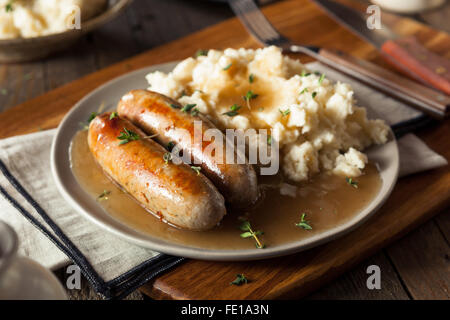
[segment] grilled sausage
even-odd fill
[[[161,145],[145,136],[143,132],[127,120],[112,116],[109,112],[92,119],[89,127],[88,140],[89,148],[96,160],[106,173],[146,209],[166,222],[179,227],[192,230],[207,230],[218,224],[226,213],[224,199],[213,184],[203,175],[195,171],[186,164],[174,164],[165,157],[166,151]],[[121,134],[125,133],[126,128],[131,135],[137,134],[140,138],[125,140],[117,139]]]
[[[182,151],[187,153],[193,163],[201,166],[203,172],[215,185],[224,196],[226,201],[234,207],[245,208],[256,202],[259,195],[256,173],[245,158],[245,164],[228,164],[224,161],[216,161],[215,157],[204,151],[213,142],[204,141],[200,144],[193,143],[194,129],[194,121],[202,121],[202,136],[207,129],[216,129],[222,140],[223,150],[222,155],[226,154],[226,140],[224,135],[205,117],[200,114],[188,112],[176,101],[158,93],[146,90],[134,90],[123,96],[119,103],[117,112],[120,116],[129,120],[149,134],[158,134],[156,139],[162,144],[166,146],[171,142],[180,147]]]

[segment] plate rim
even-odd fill
[[[115,83],[139,73],[143,73],[146,69],[163,69],[175,65],[180,61],[171,61],[138,69],[114,78],[99,86],[79,100],[64,117],[58,127],[52,142],[50,156],[51,173],[59,192],[72,208],[99,227],[133,244],[162,253],[202,260],[219,261],[242,261],[266,259],[297,253],[337,239],[359,227],[377,212],[390,196],[397,182],[399,171],[399,151],[397,141],[391,129],[388,143],[393,142],[395,151],[392,156],[395,173],[391,183],[383,193],[382,198],[375,205],[371,202],[355,216],[344,223],[308,238],[286,243],[272,248],[268,247],[263,250],[259,249],[227,250],[209,249],[189,246],[158,239],[139,239],[134,235],[127,233],[124,229],[130,229],[137,233],[144,234],[119,221],[109,214],[109,218],[115,220],[123,226],[122,231],[110,224],[106,224],[90,212],[72,196],[59,171],[62,165],[58,161],[58,151],[62,148],[60,141],[64,138],[63,134],[66,124],[75,113],[82,107],[84,103],[107,87]],[[74,179],[77,180],[68,163],[69,169]],[[69,152],[69,146],[65,146],[65,152]],[[374,200],[380,197],[378,193]],[[82,188],[77,182],[78,188]],[[82,190],[88,196],[86,192]]]

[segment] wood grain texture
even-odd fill
[[[396,271],[389,260],[385,255],[384,251],[380,251],[379,253],[364,261],[358,266],[351,273],[347,273],[337,279],[334,283],[319,290],[311,295],[306,297],[307,300],[352,300],[356,299],[361,300],[407,300],[410,298],[402,286],[400,279]],[[367,267],[371,265],[375,265],[380,267],[381,273],[381,289],[368,290],[366,283],[368,276]]]
[[[402,280],[408,288],[412,298],[417,299],[450,300],[450,249],[445,238],[434,221],[430,221],[416,232],[401,239],[386,250],[389,256],[399,272],[402,276]]]
[[[393,196],[380,213],[360,229],[336,242],[294,256],[254,263],[216,263],[191,260],[142,289],[153,297],[178,298],[251,298],[296,297],[304,296],[335,277],[429,218],[435,213],[448,206],[449,193],[448,188],[450,181],[448,169],[444,168],[404,179],[397,186]],[[185,58],[200,48],[257,47],[256,42],[247,35],[237,19],[232,19],[117,64],[52,91],[0,114],[0,138],[55,127],[67,111],[84,95],[106,81],[131,70],[157,63]],[[371,46],[363,42],[328,18],[308,0],[282,1],[263,10],[272,22],[286,35],[299,42],[319,45],[341,50],[385,66],[384,62]],[[152,36],[152,22],[142,20],[163,19],[141,0],[136,0],[137,7],[128,11],[125,20],[134,31],[130,32],[138,49],[130,46],[129,54],[184,35],[172,30],[159,27],[158,35]],[[36,64],[30,67],[36,77],[25,83],[27,90],[21,85],[11,85],[11,95],[0,96],[0,106],[4,98],[9,106],[34,96],[52,87],[52,82],[39,80],[50,69],[51,78],[62,75],[66,70],[57,63],[49,63],[50,67]],[[434,31],[408,19],[399,21],[397,29],[405,35],[414,34],[431,50],[443,56],[450,57],[450,41],[445,33]],[[99,68],[110,64],[128,53],[109,53],[115,46],[133,44],[126,39],[109,43],[109,32],[92,35],[96,52],[93,66],[89,60],[89,68]],[[421,136],[434,149],[449,158],[447,137],[450,131],[448,122],[440,127],[422,132]],[[245,272],[254,282],[235,291],[227,285],[236,274]],[[201,28],[201,22],[196,16],[199,10],[206,12],[206,6],[199,1],[195,6],[195,11],[179,23],[191,23],[194,28]],[[393,295],[400,298],[405,296],[398,287],[399,283],[389,270],[390,279]],[[69,75],[60,84],[91,71],[85,69],[78,73],[70,70]],[[448,232],[448,219],[442,218],[440,224]],[[4,77],[4,68],[0,66],[0,81],[11,77]],[[361,274],[349,281],[357,284],[362,278]],[[80,47],[82,52],[89,51],[90,40],[86,39],[88,47]],[[128,33],[115,26],[108,27],[119,32]],[[389,256],[394,262],[396,253],[391,251]],[[104,43],[97,46],[94,39],[99,39]],[[384,266],[385,258],[380,258],[379,262]],[[173,6],[182,1],[170,1]],[[218,15],[213,8],[211,16]],[[397,221],[386,225],[385,221]],[[186,27],[186,34],[192,30]],[[77,68],[77,62],[70,67]],[[13,66],[19,69],[24,66]]]

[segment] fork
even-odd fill
[[[367,61],[359,59],[338,50],[321,48],[316,46],[301,45],[293,42],[279,33],[261,12],[253,0],[228,0],[232,9],[248,31],[261,43],[266,46],[274,45],[280,47],[284,53],[303,53],[330,67],[359,80],[393,97],[408,103],[413,107],[422,111],[436,118],[441,119],[446,116],[440,111],[447,108],[445,101],[440,101],[437,97],[437,92],[433,90],[390,71]]]

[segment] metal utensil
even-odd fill
[[[423,111],[436,118],[441,119],[448,115],[450,107],[450,98],[433,90],[390,71],[369,62],[356,58],[337,50],[321,48],[313,46],[308,46],[294,43],[279,33],[270,23],[258,8],[252,0],[230,0],[229,2],[232,9],[239,18],[249,32],[260,42],[264,45],[275,45],[281,47],[285,53],[303,53],[341,72],[351,76],[393,97],[409,103],[411,106]]]
[[[384,19],[380,19],[381,28],[368,29],[365,15],[358,11],[334,1],[324,0],[313,0],[317,3],[331,16],[341,24],[360,37],[374,45],[382,54],[385,59],[408,76],[450,95],[450,60],[433,53],[426,48],[413,36],[405,37],[400,37],[391,30],[386,23],[382,23]],[[384,17],[389,14],[384,13],[380,16]]]

